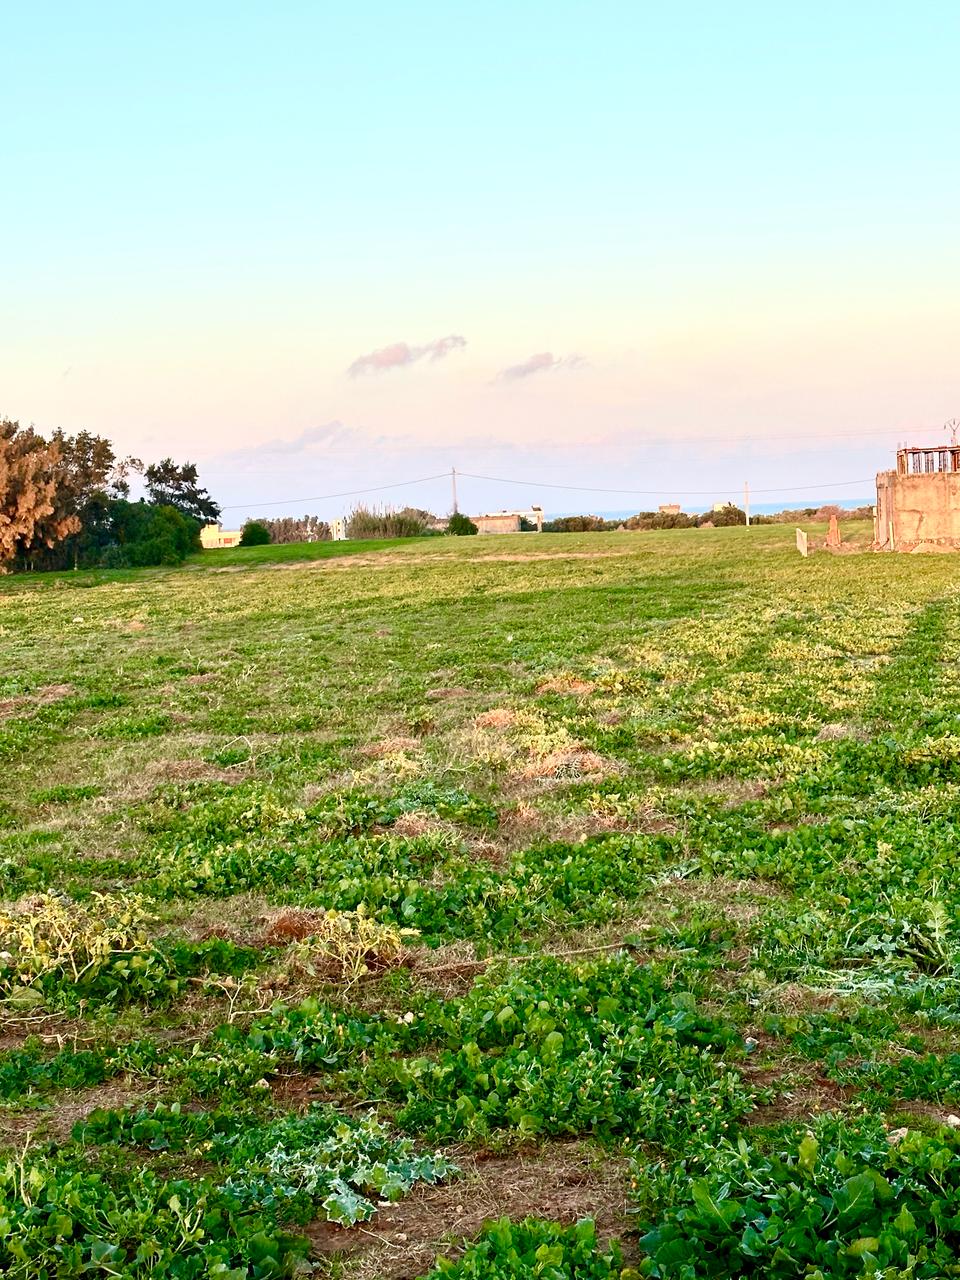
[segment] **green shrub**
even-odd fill
[[[239,546],[248,547],[266,545],[271,542],[271,535],[270,530],[264,522],[249,520],[243,524]]]
[[[455,512],[450,517],[448,521],[446,530],[447,534],[455,536],[464,536],[475,535],[479,532],[477,525],[465,515],[459,512]]]

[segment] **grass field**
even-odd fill
[[[248,1278],[293,1275],[490,1278],[933,1277],[960,1275],[960,587],[952,556],[796,555],[791,527],[344,544],[208,553],[179,570],[11,577],[0,588],[0,1272],[17,1277],[131,1276]]]

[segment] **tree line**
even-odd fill
[[[201,485],[194,463],[176,464],[170,457],[146,466],[139,458],[118,456],[109,440],[84,430],[71,436],[58,429],[48,437],[11,419],[0,419],[0,572],[95,567],[134,567],[178,563],[199,547],[200,526],[218,519],[221,509]],[[138,501],[130,501],[132,475],[141,475],[146,495]]]

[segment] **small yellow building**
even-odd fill
[[[201,529],[200,538],[203,549],[220,549],[238,546],[242,535],[242,530],[224,531],[220,523],[206,525]]]

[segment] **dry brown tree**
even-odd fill
[[[57,445],[48,442],[31,428],[21,428],[18,422],[3,419],[0,423],[0,572],[5,572],[16,555],[32,545],[54,546],[61,539],[79,531],[81,526],[77,516],[57,513],[57,479],[60,456]]]

